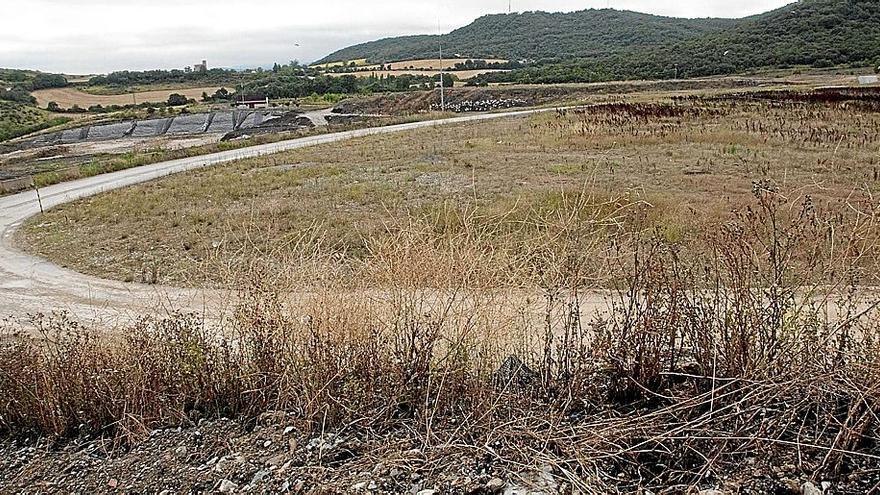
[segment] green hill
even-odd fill
[[[734,25],[735,21],[723,19],[682,19],[609,9],[592,9],[571,13],[530,12],[519,14],[488,15],[480,18],[471,24],[443,36],[444,51],[450,54],[459,54],[471,58],[501,58],[515,60],[566,57],[584,57],[615,52],[627,47],[654,46],[665,42],[680,41],[717,32]],[[328,55],[320,63],[364,59],[377,63],[436,57],[438,53],[438,36],[421,35],[385,39],[353,46]]]
[[[11,101],[0,100],[0,142],[68,122],[68,118],[54,116],[48,112],[27,104]]]
[[[734,20],[706,19],[678,19],[612,10],[590,10],[568,14],[531,13],[485,17],[444,37],[449,53],[458,53],[470,57],[490,57],[538,60],[533,66],[520,70],[483,76],[484,82],[564,82],[618,79],[689,77],[737,73],[757,68],[808,65],[819,67],[847,64],[864,65],[880,63],[880,3],[876,0],[801,0],[782,8],[755,16]],[[436,49],[436,36],[416,36],[383,40],[351,47],[330,55],[326,59],[355,57],[386,61],[432,56]]]
[[[875,0],[803,0],[788,6],[741,21],[732,28],[678,44],[655,52],[662,57],[669,56],[676,60],[694,65],[693,72],[713,72],[712,67],[724,67],[733,72],[758,67],[801,65],[825,66],[847,64],[873,63],[880,54],[880,3]]]
[[[35,71],[0,68],[0,142],[66,122],[68,119],[52,115],[48,112],[36,108],[36,99],[31,95],[31,91],[53,87],[64,87],[69,83],[62,75],[45,73]]]

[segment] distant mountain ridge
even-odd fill
[[[514,60],[574,57],[581,57],[612,53],[628,46],[652,46],[666,42],[686,40],[732,27],[736,21],[728,19],[683,19],[610,9],[591,9],[568,13],[527,12],[523,13],[486,15],[468,25],[443,36],[444,52],[472,58],[501,58]],[[438,57],[439,37],[435,35],[415,35],[382,39],[345,48],[329,55],[315,64],[364,59],[377,63]]]
[[[531,68],[482,76],[485,82],[564,82],[618,79],[687,77],[728,74],[759,68],[810,65],[818,67],[837,65],[880,65],[880,0],[799,0],[779,9],[740,19],[683,19],[607,9],[551,14],[540,12],[486,16],[443,37],[444,52],[474,58],[530,59],[538,62]],[[362,59],[378,62],[391,62],[404,59],[437,57],[437,36],[408,36],[380,40],[343,49],[325,57],[326,61]]]

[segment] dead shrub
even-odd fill
[[[753,455],[798,447],[803,468],[832,475],[856,471],[866,462],[878,460],[880,359],[874,310],[878,304],[858,281],[866,259],[873,258],[874,216],[859,208],[837,211],[806,198],[788,200],[769,183],[756,184],[754,207],[733,213],[727,223],[705,231],[700,243],[675,243],[640,217],[650,213],[648,205],[589,201],[587,196],[573,197],[552,210],[488,218],[475,211],[451,211],[442,218],[417,219],[374,242],[358,266],[341,271],[333,256],[303,255],[310,273],[322,265],[333,275],[300,289],[296,267],[268,257],[236,275],[241,292],[231,323],[218,329],[186,314],[145,321],[119,334],[97,333],[62,317],[36,317],[39,339],[9,332],[0,341],[0,428],[9,435],[30,432],[48,435],[115,434],[129,441],[153,427],[219,416],[255,417],[277,409],[294,413],[303,427],[321,431],[361,427],[380,434],[404,430],[427,446],[491,446],[499,461],[516,465],[546,463],[579,488],[598,473],[623,473],[607,483],[631,488],[703,481]]]

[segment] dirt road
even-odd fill
[[[138,315],[180,309],[220,315],[226,310],[222,302],[231,299],[221,292],[144,285],[103,280],[74,272],[23,252],[16,248],[13,242],[13,232],[25,220],[40,213],[40,204],[34,190],[0,198],[0,318],[9,316],[20,321],[30,314],[66,311],[81,319],[110,323],[117,322],[123,323]],[[196,157],[182,159],[135,168],[55,185],[41,190],[40,195],[43,207],[47,209],[85,197],[186,171],[247,158],[326,143],[331,143],[370,135],[392,133],[420,128],[526,115],[553,110],[541,109],[489,114],[485,114],[364,129],[296,139]]]

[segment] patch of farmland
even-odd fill
[[[330,76],[338,77],[352,75],[360,78],[373,77],[381,77],[411,75],[434,76],[439,74],[439,70],[394,70],[390,71],[386,70],[374,70],[368,71],[364,70],[360,70],[356,72],[338,73],[329,73]],[[457,77],[461,80],[467,80],[482,74],[493,72],[502,72],[503,70],[484,69],[482,70],[448,71],[444,72],[453,75]]]
[[[204,91],[210,95],[217,91],[219,87],[212,86],[208,87],[181,89],[168,89],[140,92],[118,95],[95,95],[86,93],[74,87],[56,88],[34,91],[33,94],[37,99],[39,106],[44,107],[50,102],[54,102],[63,108],[70,108],[75,105],[84,108],[96,105],[108,106],[113,105],[126,105],[134,103],[153,102],[158,103],[165,102],[171,94],[176,93],[194,99],[199,99]]]
[[[440,61],[437,59],[419,59],[417,60],[408,60],[386,63],[386,69],[389,65],[392,70],[440,70]],[[454,58],[443,60],[443,70],[454,69],[457,64],[463,64],[469,60],[482,60],[488,63],[505,63],[509,61],[502,59],[477,59]],[[380,63],[362,67],[362,69],[381,69]]]

